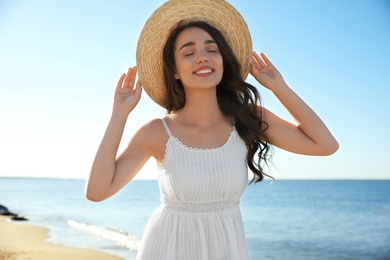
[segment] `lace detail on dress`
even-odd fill
[[[200,152],[217,150],[225,146],[233,136],[234,132],[236,132],[235,126],[233,124],[233,128],[228,137],[228,138],[225,143],[218,147],[208,148],[196,148],[188,146],[180,141],[180,139],[174,136],[168,126],[164,118],[161,118],[161,120],[166,131],[169,136],[168,142],[167,142],[166,146],[171,138],[172,138],[183,147],[188,150],[191,151],[200,151]],[[164,151],[167,152],[167,149]]]
[[[163,204],[164,208],[174,211],[188,213],[197,213],[216,212],[232,208],[239,205],[239,201],[219,201],[215,202],[195,203],[180,203],[169,201],[164,201]]]
[[[232,137],[235,131],[235,128],[233,128],[233,129],[230,133],[228,138],[225,143],[220,146],[211,148],[197,148],[188,146],[180,141],[179,139],[172,135],[171,138],[172,138],[183,147],[188,150],[193,151],[195,151],[204,152],[217,150],[225,146],[229,141]]]

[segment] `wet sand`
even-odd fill
[[[123,259],[100,251],[94,250],[70,247],[52,243],[45,241],[48,237],[48,230],[45,228],[31,225],[26,222],[17,222],[11,221],[9,217],[0,216],[0,260],[54,260],[52,259],[60,260],[85,260],[89,259],[100,260],[118,260]]]

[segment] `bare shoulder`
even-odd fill
[[[164,133],[165,131],[162,121],[160,118],[156,118],[147,122],[143,125],[141,127],[139,130],[140,131],[146,133],[144,134],[149,134],[153,133],[155,134]]]
[[[156,118],[150,121],[141,126],[134,136],[137,138],[141,138],[145,141],[148,142],[152,142],[158,140],[167,136],[167,134],[162,123],[161,119]]]
[[[269,113],[273,113],[271,112],[266,108],[264,106],[256,105],[256,108],[259,114],[260,114],[264,117],[266,117]]]
[[[141,142],[144,142],[147,146],[152,156],[159,160],[161,158],[164,156],[165,149],[166,143],[169,137],[160,118],[156,118],[144,124],[137,132],[134,137],[136,139]]]
[[[263,120],[267,122],[268,123],[269,123],[277,119],[277,116],[272,112],[268,109],[264,107],[259,106],[258,109],[259,109],[259,113],[261,113],[263,117]]]

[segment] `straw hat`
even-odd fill
[[[238,11],[232,6],[224,0],[170,0],[158,8],[149,18],[146,22],[141,32],[137,45],[136,58],[139,76],[142,80],[143,87],[146,93],[160,106],[164,106],[166,94],[166,88],[164,80],[162,51],[166,41],[170,33],[177,25],[181,20],[190,21],[204,21],[216,28],[222,33],[232,49],[241,65],[242,77],[245,80],[249,72],[252,50],[252,43],[249,30],[244,20]]]

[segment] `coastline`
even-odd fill
[[[389,243],[390,231],[389,219],[390,211],[390,180],[277,180],[273,186],[268,181],[247,187],[240,203],[244,223],[246,231],[248,250],[251,259],[263,259],[267,258],[280,259],[310,259],[314,260],[331,259],[390,259]],[[18,216],[28,218],[27,222],[11,222],[6,225],[32,225],[49,229],[49,238],[45,241],[77,248],[89,248],[118,256],[124,259],[136,259],[136,251],[121,243],[138,243],[148,219],[160,203],[158,185],[157,181],[133,181],[113,198],[99,203],[91,203],[85,199],[83,187],[86,183],[82,180],[71,180],[39,178],[0,178],[1,203],[5,202],[9,210]],[[5,237],[9,242],[8,234],[14,230],[7,231],[0,224],[0,247],[0,251],[14,253],[28,250],[21,247],[16,248],[3,243],[1,239]],[[104,237],[96,232],[90,232],[89,227],[98,232],[102,230],[108,234],[117,235],[125,234],[123,242],[111,237]],[[86,229],[79,229],[69,224],[69,220],[85,225]],[[6,258],[3,260],[38,259],[22,255],[18,258]],[[83,259],[96,259],[87,256]],[[79,260],[84,257],[72,257]]]
[[[4,216],[0,216],[0,228],[1,232],[0,241],[0,259],[9,260],[35,259],[44,260],[49,260],[53,259],[60,260],[66,260],[70,259],[77,260],[93,259],[100,260],[121,260],[122,258],[103,252],[91,249],[77,248],[52,243],[45,240],[48,238],[48,229],[26,223],[15,222],[11,221],[9,217]]]

